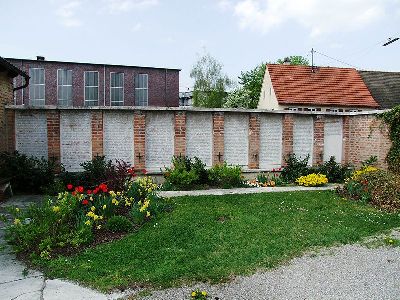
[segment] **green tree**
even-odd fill
[[[227,96],[226,90],[233,84],[226,74],[223,74],[222,68],[222,64],[215,59],[208,53],[199,58],[199,59],[193,67],[189,76],[195,80],[193,92],[193,105],[201,107],[216,107],[214,108],[222,107],[225,102],[226,94]]]
[[[234,91],[230,92],[226,98],[226,102],[224,103],[224,107],[228,108],[257,108],[257,103],[254,107],[254,103],[252,103],[251,97],[249,91],[243,87],[239,87],[234,90]]]
[[[283,59],[279,59],[277,60],[277,64],[282,64],[286,61],[284,60],[289,60],[291,66],[292,65],[303,65],[307,66],[310,64],[307,58],[306,58],[302,56],[290,56]]]

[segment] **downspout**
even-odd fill
[[[106,97],[105,93],[106,89],[105,83],[106,85],[106,66],[104,63],[103,68],[103,106],[105,106],[105,101]],[[110,102],[110,107],[111,105],[111,100]]]
[[[21,86],[13,88],[13,92],[14,92],[21,89],[28,87],[30,78],[30,76],[24,73],[19,74],[24,77],[25,81],[25,83]]]

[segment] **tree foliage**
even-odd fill
[[[285,61],[285,59],[288,59],[290,63],[290,65],[303,65],[307,66],[310,64],[307,58],[306,58],[302,56],[290,56],[283,59],[279,59],[277,60],[277,64],[283,64]]]
[[[226,90],[233,84],[226,74],[223,73],[222,68],[222,64],[209,54],[205,54],[198,60],[191,70],[190,77],[195,80],[193,92],[193,105],[203,107],[222,107],[225,102],[226,94]]]

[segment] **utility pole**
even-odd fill
[[[314,54],[315,52],[313,48],[311,50],[312,67],[312,72],[314,72]]]

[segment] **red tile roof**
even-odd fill
[[[284,105],[305,105],[367,107],[374,108],[380,107],[374,99],[356,69],[348,68],[320,67],[314,67],[314,73],[310,66],[302,66],[284,65],[268,64],[267,69],[270,75],[273,87],[279,104]]]

